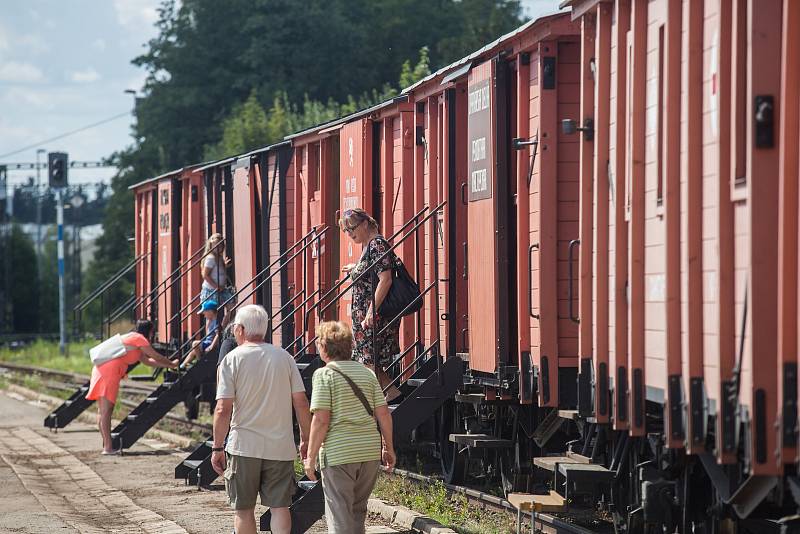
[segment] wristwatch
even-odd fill
[[[224,451],[224,447],[212,447],[212,452],[222,452]]]

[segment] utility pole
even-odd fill
[[[42,254],[42,204],[41,181],[40,177],[41,173],[40,154],[45,153],[46,149],[37,149],[36,154],[36,216],[37,234],[36,244],[37,262]],[[40,271],[39,281],[41,282],[41,268]]]
[[[50,187],[56,191],[57,203],[57,237],[59,303],[59,348],[62,355],[66,353],[66,346],[67,342],[66,333],[65,298],[64,267],[64,194],[67,184],[68,155],[65,153],[55,152],[48,154],[48,171]]]
[[[11,219],[10,202],[6,189],[7,181],[7,171],[5,166],[0,165],[0,201],[2,201],[0,208],[0,241],[3,245],[5,252],[2,256],[3,266],[3,283],[0,289],[0,333],[8,333],[12,331],[11,323],[12,317],[10,311],[11,302],[10,287],[10,234],[7,222]]]

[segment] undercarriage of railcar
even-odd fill
[[[464,378],[464,387],[438,411],[431,425],[417,429],[417,440],[434,440],[444,482],[496,488],[508,497],[513,493],[523,493],[547,503],[544,510],[565,514],[577,522],[598,528],[606,527],[617,533],[739,533],[800,532],[800,517],[797,512],[800,485],[794,471],[783,477],[753,477],[746,474],[748,452],[741,447],[736,464],[718,465],[713,454],[714,434],[709,432],[707,440],[708,453],[691,456],[682,449],[667,449],[664,438],[663,404],[648,401],[646,405],[646,435],[634,437],[626,430],[613,430],[612,424],[596,424],[593,417],[580,417],[575,409],[575,399],[568,399],[559,409],[519,403],[514,373],[507,373],[508,379],[466,371]],[[713,419],[708,421],[708,429],[715,429]],[[746,424],[739,431],[747,432]]]

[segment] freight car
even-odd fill
[[[136,255],[144,255],[137,272],[137,313],[155,318],[161,341],[186,344],[201,328],[190,311],[199,292],[195,251],[210,232],[223,233],[240,302],[261,302],[271,312],[271,338],[306,364],[314,357],[314,324],[329,318],[349,319],[348,282],[339,269],[361,252],[337,233],[339,214],[358,205],[370,211],[423,290],[424,308],[401,322],[401,352],[390,370],[404,394],[392,408],[399,441],[433,445],[448,483],[495,479],[515,500],[540,501],[578,518],[606,516],[618,532],[784,532],[797,530],[797,319],[799,95],[800,5],[789,0],[567,0],[572,12],[536,19],[407,88],[397,97],[352,115],[288,136],[282,143],[233,158],[185,169],[136,185]],[[298,526],[321,514],[319,502],[303,489],[293,507]]]

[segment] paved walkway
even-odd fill
[[[58,433],[48,432],[41,424],[48,410],[11,394],[0,393],[0,511],[0,532],[29,533],[81,533],[208,534],[228,531],[232,528],[233,516],[226,503],[224,491],[199,491],[172,477],[175,466],[186,454],[157,441],[144,439],[123,456],[100,456],[100,438],[95,428],[76,422]],[[373,534],[398,532],[379,524],[373,524],[368,531]],[[326,533],[324,520],[317,523],[309,533]],[[258,517],[265,509],[259,505],[256,510]]]

